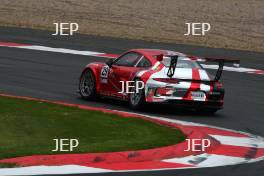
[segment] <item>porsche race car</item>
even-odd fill
[[[224,64],[229,62],[237,66],[240,60],[233,60],[206,58],[191,56],[178,52],[166,50],[152,49],[134,49],[126,52],[115,59],[111,59],[105,63],[101,62],[97,62],[89,63],[82,72],[79,81],[79,92],[82,97],[86,99],[92,99],[99,96],[109,97],[122,100],[128,101],[131,108],[136,109],[142,108],[147,103],[166,103],[189,107],[196,110],[213,113],[223,108],[224,98],[224,89],[220,80]],[[217,62],[219,67],[214,76],[206,71],[201,64],[203,62]]]

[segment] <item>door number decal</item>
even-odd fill
[[[100,78],[101,76],[101,82],[103,83],[107,83],[107,81],[109,70],[109,66],[104,66],[101,71]]]

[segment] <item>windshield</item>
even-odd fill
[[[201,67],[196,61],[190,60],[186,58],[182,57],[179,57],[177,63],[177,68],[201,68]],[[166,66],[164,67],[169,67],[170,65],[171,58],[169,57],[164,57],[162,61],[162,63]]]

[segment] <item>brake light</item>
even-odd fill
[[[156,81],[158,81],[167,83],[171,83],[175,84],[179,83],[179,80],[174,78],[152,78]]]

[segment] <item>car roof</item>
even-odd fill
[[[131,49],[133,50],[129,50],[132,51],[137,52],[147,56],[152,57],[156,55],[161,55],[159,54],[168,55],[174,54],[179,55],[185,55],[185,54],[178,52],[169,50],[155,49]]]

